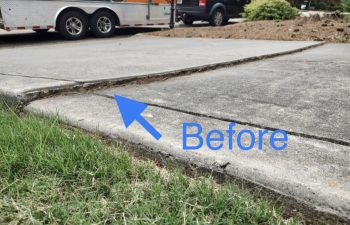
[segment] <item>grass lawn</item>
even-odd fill
[[[275,206],[266,199],[259,197],[258,191],[252,194],[242,190],[235,184],[217,184],[211,177],[192,178],[188,177],[179,169],[170,169],[159,168],[154,162],[137,159],[131,156],[122,146],[105,144],[97,138],[85,133],[65,128],[54,119],[41,119],[28,115],[19,117],[4,105],[0,105],[0,224],[85,224],[245,224],[299,224],[300,220],[293,218],[286,220],[281,217],[282,210],[279,206]]]

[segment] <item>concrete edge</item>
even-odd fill
[[[283,204],[286,210],[285,215],[290,216],[295,215],[300,212],[307,224],[342,224],[346,225],[350,224],[350,218],[344,217],[344,215],[340,214],[333,210],[331,211],[318,206],[312,206],[305,201],[283,193],[278,190],[271,188],[248,179],[242,178],[229,173],[226,170],[226,165],[217,165],[217,167],[208,168],[197,164],[185,158],[177,158],[176,156],[170,155],[158,150],[149,148],[145,146],[140,146],[140,144],[130,142],[121,138],[112,138],[105,135],[109,134],[100,133],[101,137],[110,139],[108,140],[120,142],[126,146],[135,154],[137,154],[152,160],[159,161],[159,160],[166,165],[170,164],[181,165],[185,167],[186,171],[192,176],[195,174],[212,175],[218,182],[233,181],[248,190],[255,188],[259,189],[261,194],[269,199]],[[85,131],[91,133],[91,131],[83,129]],[[77,127],[75,128],[82,129]]]
[[[1,90],[0,91],[0,101],[2,101],[11,106],[15,107],[17,111],[21,112],[25,106],[29,104],[32,101],[40,99],[45,97],[46,96],[52,96],[56,94],[63,93],[62,90],[75,89],[81,86],[78,82],[72,82],[72,84],[67,84],[60,86],[44,87],[46,88],[34,89],[29,91],[26,91],[21,93],[9,92]],[[27,95],[27,92],[31,93]]]
[[[0,101],[2,101],[11,106],[13,106],[21,108],[22,107],[23,97],[22,95],[17,95],[16,93],[0,90]]]
[[[171,78],[191,75],[194,73],[199,73],[224,68],[231,67],[242,64],[246,63],[259,61],[265,59],[275,58],[275,57],[297,53],[303,51],[321,46],[325,44],[325,42],[315,42],[317,43],[303,47],[281,52],[264,55],[250,57],[242,59],[200,66],[192,67],[184,69],[151,74],[135,76],[132,76],[114,79],[107,79],[88,81],[71,81],[76,83],[76,84],[57,87],[50,87],[42,89],[35,89],[21,93],[23,97],[22,99],[18,99],[17,102],[20,102],[18,108],[22,110],[25,106],[31,102],[39,99],[46,98],[66,93],[79,91],[80,92],[89,91],[116,86],[132,84],[138,83],[136,84],[148,83],[165,80]],[[0,92],[0,97],[2,95]]]

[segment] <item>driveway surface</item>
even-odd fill
[[[114,88],[100,91],[97,93],[112,97],[114,93],[148,103],[178,110],[217,118],[217,119],[233,121],[270,128],[275,128],[297,133],[301,135],[309,135],[319,138],[328,139],[336,143],[343,142],[350,144],[350,45],[327,45],[296,54],[276,58],[208,72],[194,74],[190,76],[177,78],[162,82]]]
[[[326,45],[296,54],[255,62],[218,70],[146,84],[128,85],[82,94],[78,93],[68,96],[62,96],[36,101],[29,105],[26,110],[35,113],[43,113],[48,116],[59,115],[61,119],[68,123],[92,132],[97,132],[115,139],[123,140],[143,150],[162,155],[166,158],[180,160],[192,166],[208,169],[248,181],[288,197],[326,215],[335,215],[340,218],[350,221],[350,158],[349,135],[350,85],[349,66],[348,62],[350,45]],[[202,125],[204,135],[214,128],[225,132],[231,120],[237,122],[236,130],[249,129],[258,134],[258,129],[285,129],[289,134],[288,149],[279,153],[270,148],[268,137],[263,140],[264,150],[259,152],[256,142],[254,149],[248,152],[240,151],[237,147],[232,150],[211,151],[205,146],[197,151],[183,151],[182,124],[188,122],[196,122]],[[160,141],[155,141],[138,123],[134,123],[129,130],[125,128],[113,97],[114,94],[123,95],[152,105],[142,115],[164,135]],[[250,137],[243,137],[243,143],[249,143]],[[196,140],[190,139],[192,145],[197,144]]]
[[[279,54],[285,54],[291,51],[295,51],[319,44],[314,42],[294,42],[272,41],[224,40],[188,39],[183,38],[175,39],[144,36],[133,36],[114,39],[90,39],[79,42],[65,42],[10,48],[0,48],[0,90],[11,96],[22,96],[31,91],[37,91],[43,88],[54,89],[61,85],[68,86],[78,86],[105,81],[120,81],[140,77],[165,75],[170,72],[179,73],[184,70],[188,70],[205,67],[211,65],[241,61]]]
[[[321,218],[318,213],[350,223],[350,63],[350,45],[340,45],[332,44],[316,47],[317,42],[293,42],[234,40],[177,39],[136,36],[123,37],[103,40],[90,39],[78,42],[50,42],[37,45],[27,45],[12,47],[0,47],[0,97],[13,102],[18,102],[34,93],[44,94],[53,91],[64,92],[73,87],[85,88],[92,84],[109,83],[109,88],[84,90],[33,101],[28,97],[24,110],[48,116],[59,116],[61,120],[91,132],[97,132],[113,139],[121,140],[143,151],[158,155],[169,160],[179,160],[191,166],[207,169],[247,181],[287,197],[315,212],[314,218]],[[263,150],[257,150],[257,143],[252,151],[241,151],[236,147],[231,151],[226,148],[219,151],[211,151],[206,146],[196,151],[184,151],[182,147],[182,125],[186,122],[196,122],[202,125],[204,135],[214,128],[225,132],[230,122],[236,122],[235,130],[249,129],[257,133],[259,129],[267,129],[271,132],[276,129],[286,130],[288,134],[288,147],[283,151],[274,151],[269,145],[268,135],[263,138]],[[164,136],[157,142],[136,122],[127,130],[121,118],[120,113],[113,98],[114,93],[150,104],[143,116]],[[118,81],[129,81],[135,78],[141,78],[137,84],[111,85]],[[163,77],[162,82],[146,78]],[[249,143],[250,139],[244,135],[243,144]],[[183,76],[169,79],[169,74]],[[196,144],[196,140],[190,139],[190,144]]]

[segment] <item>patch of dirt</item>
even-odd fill
[[[170,37],[188,37],[212,38],[235,39],[281,40],[316,41],[320,41],[342,43],[350,43],[350,20],[331,18],[321,18],[316,16],[308,18],[302,17],[294,20],[280,21],[264,21],[246,22],[234,24],[230,24],[222,27],[194,27],[176,28],[172,30],[166,30],[149,33],[151,35]]]

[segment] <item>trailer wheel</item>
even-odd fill
[[[105,38],[110,37],[115,33],[116,21],[115,17],[111,12],[105,11],[99,11],[92,15],[92,16],[90,20],[90,24],[92,32],[96,37]]]
[[[69,40],[77,40],[82,39],[85,37],[88,30],[88,26],[87,19],[85,15],[77,11],[68,11],[61,16],[58,22],[58,29],[60,34],[65,38]]]

